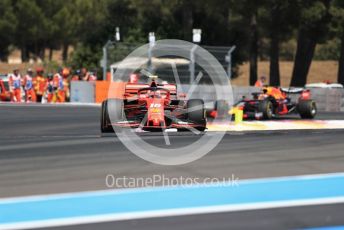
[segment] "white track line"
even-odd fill
[[[36,228],[40,228],[75,225],[100,223],[104,222],[121,221],[136,219],[154,218],[176,216],[204,214],[215,213],[230,212],[277,208],[292,207],[305,206],[320,205],[331,204],[344,203],[344,197],[337,197],[335,198],[308,199],[285,201],[253,203],[248,204],[230,205],[224,205],[203,207],[191,208],[169,209],[165,210],[149,211],[114,214],[91,216],[87,216],[71,218],[64,218],[41,221],[33,221],[10,224],[6,224],[0,225],[1,230],[27,229]]]
[[[59,103],[16,103],[4,102],[0,102],[0,106],[15,107],[100,107],[101,104],[99,103],[87,103],[77,102]]]

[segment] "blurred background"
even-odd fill
[[[10,73],[14,66],[24,70],[28,67],[43,66],[51,72],[61,65],[76,69],[82,68],[97,69],[99,79],[102,74],[101,60],[103,56],[103,48],[108,40],[112,41],[109,64],[120,60],[136,47],[148,42],[148,34],[153,31],[157,40],[170,38],[193,41],[193,29],[199,29],[201,34],[200,45],[224,59],[229,47],[236,46],[232,61],[233,83],[242,86],[253,85],[262,74],[267,77],[270,85],[301,86],[309,83],[326,81],[344,83],[344,37],[343,33],[344,23],[344,2],[339,0],[256,0],[217,0],[211,1],[165,0],[153,0],[148,2],[143,0],[2,0],[0,4],[0,73]]]
[[[344,229],[344,45],[344,0],[112,0],[0,0],[0,229],[133,229],[225,229]],[[227,131],[214,149],[202,145],[210,153],[200,159],[184,165],[159,165],[134,156],[115,134],[100,132],[114,124],[105,120],[109,114],[106,99],[110,98],[112,91],[123,98],[126,84],[139,88],[148,86],[135,84],[148,81],[145,72],[151,72],[162,80],[173,84],[174,65],[180,77],[182,89],[189,89],[191,99],[201,99],[212,106],[199,114],[208,116],[208,130],[200,135],[215,135],[220,131]],[[197,63],[197,56],[190,49],[190,58],[158,57],[150,50],[162,39],[180,39],[198,45],[210,52],[223,67],[232,87],[228,87],[226,77],[224,85],[229,98],[217,101],[215,89],[206,79],[213,74],[206,72],[200,81],[195,80],[202,70]],[[136,132],[142,140],[155,146],[178,149],[199,140],[200,136],[187,132]],[[128,81],[112,83],[114,71],[129,53],[145,44],[149,47],[145,58],[128,60]],[[169,188],[170,184],[134,183],[128,186],[123,185],[124,178],[148,182],[155,178],[177,179],[177,187]],[[290,113],[301,111],[300,101],[307,102],[310,117]],[[245,105],[259,105],[248,111],[254,113],[254,118],[246,119]],[[280,91],[279,86],[305,88],[298,91],[286,90]],[[130,109],[148,111],[143,105],[137,106],[133,103]],[[215,116],[226,118],[222,123],[211,122]],[[265,113],[271,113],[271,120],[261,120]],[[143,64],[134,71],[131,67],[143,60]],[[268,95],[267,85],[276,86],[268,89],[273,93]],[[191,179],[188,183],[177,178]],[[214,179],[215,183],[209,185],[209,180]],[[232,180],[240,184],[232,186]],[[195,82],[200,84],[194,89]],[[120,184],[113,183],[119,179]]]

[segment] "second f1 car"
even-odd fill
[[[312,101],[310,91],[307,89],[285,89],[274,87],[264,87],[261,92],[257,93],[253,93],[253,98],[249,99],[245,98],[238,102],[232,111],[235,109],[243,110],[244,118],[269,119],[276,117],[285,115],[295,113],[299,114],[302,119],[313,119],[317,113],[317,109],[315,101]],[[291,96],[292,94],[299,95],[298,98],[293,100]],[[231,112],[229,113],[235,114]]]

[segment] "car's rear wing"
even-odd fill
[[[287,94],[300,94],[306,90],[303,88],[280,88],[281,91]]]
[[[300,97],[299,98],[303,100],[307,100],[311,99],[311,91],[309,89],[301,88],[281,88],[281,91],[284,93],[288,95],[299,94],[300,94]]]

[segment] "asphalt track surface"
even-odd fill
[[[108,189],[105,182],[106,175],[112,174],[118,177],[151,177],[155,175],[163,175],[167,177],[191,177],[204,178],[209,177],[222,178],[234,175],[240,179],[340,172],[344,172],[344,130],[325,130],[261,133],[231,133],[226,135],[218,146],[203,158],[189,164],[177,166],[162,166],[153,164],[139,158],[127,150],[115,136],[101,137],[99,129],[99,107],[81,106],[16,106],[0,105],[0,197],[24,196],[28,195]],[[136,220],[56,228],[51,229],[186,229],[208,229],[251,228],[258,229],[285,228],[301,228],[309,226],[344,225],[344,204],[314,206],[214,214]],[[192,135],[170,135],[171,143],[177,146],[186,145],[199,137]],[[147,135],[142,138],[151,143],[159,145],[164,144],[164,138],[160,135]],[[344,113],[320,113],[317,119],[344,119]]]

